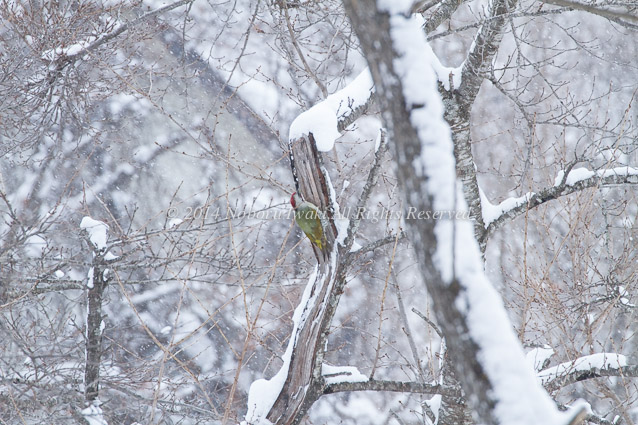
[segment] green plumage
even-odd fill
[[[297,224],[311,241],[314,244],[320,249],[323,249],[324,241],[323,229],[321,219],[321,212],[314,204],[302,200],[295,192],[291,199],[291,203],[295,211],[295,219]]]

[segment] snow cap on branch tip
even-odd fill
[[[109,229],[108,225],[103,222],[93,219],[88,216],[84,216],[80,224],[80,228],[87,231],[90,241],[97,249],[102,250],[106,249],[107,235],[108,229]]]
[[[342,89],[329,96],[298,116],[292,123],[289,130],[289,141],[295,140],[312,133],[318,150],[324,152],[332,150],[336,139],[341,136],[338,129],[340,120],[351,112],[367,103],[374,88],[371,75],[367,67],[351,82]]]

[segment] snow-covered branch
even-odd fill
[[[623,355],[612,353],[599,353],[591,355],[584,356],[570,362],[565,362],[555,366],[540,371],[537,375],[545,388],[552,391],[574,383],[590,379],[602,377],[638,377],[638,365],[628,365],[627,358]]]
[[[555,200],[561,197],[590,188],[622,184],[638,184],[638,168],[624,166],[610,169],[592,171],[585,168],[572,169],[566,176],[564,171],[559,172],[555,180],[555,184],[538,192],[530,192],[520,197],[507,199],[496,205],[491,204],[482,193],[482,215],[486,230],[486,239],[502,226],[525,212],[549,201]]]
[[[342,131],[364,113],[372,102],[374,91],[372,80],[369,72],[366,68],[348,85],[299,115],[290,126],[289,135],[289,141],[297,140],[311,133],[314,137],[318,150],[324,152],[329,151],[333,148],[335,140],[340,137]]]
[[[54,59],[58,64],[58,72],[68,64],[74,62],[99,48],[101,46],[116,38],[125,32],[149,20],[162,14],[185,5],[193,2],[195,0],[180,0],[175,2],[150,11],[135,19],[119,26],[112,31],[97,38],[62,49],[58,53],[60,54]]]
[[[316,307],[318,294],[317,287],[323,284],[323,278],[318,279],[317,270],[310,277],[307,285],[300,301],[293,315],[293,327],[286,351],[282,357],[283,363],[278,372],[271,379],[260,379],[255,381],[251,384],[248,396],[248,410],[246,414],[246,422],[249,424],[257,424],[264,423],[273,406],[281,394],[285,384],[289,377],[290,368],[295,352],[299,345],[301,332],[304,328],[309,317],[309,313]]]
[[[357,379],[352,379],[353,369],[342,367],[338,369],[340,379],[326,371],[330,369],[323,361],[329,331],[345,282],[348,255],[340,255],[339,245],[346,237],[346,229],[337,229],[333,218],[339,208],[330,178],[322,164],[321,151],[330,151],[343,128],[360,116],[372,101],[373,88],[369,72],[365,69],[353,82],[300,115],[292,122],[289,133],[290,157],[297,189],[305,199],[317,206],[326,216],[323,231],[326,242],[322,248],[313,245],[318,262],[318,268],[308,282],[302,299],[295,311],[293,332],[283,359],[283,365],[273,378],[256,380],[250,387],[246,423],[257,424],[272,422],[284,424],[294,424],[299,422],[316,399],[322,395],[326,382],[361,381],[361,375],[357,374]],[[369,179],[373,186],[379,166],[371,170]],[[355,238],[351,234],[348,242],[351,246]],[[380,161],[382,151],[380,148],[376,161]],[[369,196],[369,192],[364,192],[363,199]],[[343,374],[348,374],[351,379],[347,379]]]

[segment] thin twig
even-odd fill
[[[323,83],[319,79],[315,72],[312,71],[309,65],[306,60],[304,55],[298,43],[291,23],[286,0],[283,0],[283,7],[287,28],[290,35],[291,41],[302,63],[305,70],[313,80],[322,93],[324,99],[328,97],[328,93],[327,89]]]
[[[443,338],[443,334],[442,332],[436,324],[428,318],[415,308],[412,308],[411,311],[415,313],[429,325],[430,325],[440,338]]]

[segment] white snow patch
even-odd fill
[[[54,272],[55,277],[59,279],[65,276],[65,273],[59,269]]]
[[[81,414],[83,415],[85,420],[87,421],[89,425],[108,425],[108,423],[104,417],[102,410],[99,406],[101,404],[99,400],[95,400],[92,404],[85,408],[81,410]]]
[[[351,185],[350,184],[349,180],[344,180],[343,183],[342,188],[340,194],[340,196],[342,196],[347,188]]]
[[[380,10],[388,12],[390,15],[394,15],[398,14],[403,15],[407,15],[409,12],[413,4],[413,0],[377,0],[377,5]]]
[[[623,176],[638,175],[638,168],[635,168],[627,166],[617,167],[603,170],[599,170],[596,172],[599,177],[604,178],[612,175]]]
[[[338,119],[355,109],[365,104],[373,90],[372,78],[367,67],[350,83],[342,89],[336,92],[299,115],[292,123],[289,130],[289,140],[295,140],[312,132],[319,151],[330,151],[334,146],[335,140],[341,136],[337,128]]]
[[[168,221],[168,228],[172,228],[178,226],[182,223],[183,223],[183,220],[179,218],[174,218]]]
[[[85,216],[82,220],[80,224],[80,228],[85,230],[88,232],[90,241],[97,249],[102,250],[106,249],[107,235],[108,229],[109,229],[108,225],[100,221],[95,220],[88,216]]]
[[[452,89],[458,89],[462,83],[462,72],[463,64],[458,67],[448,67],[443,65],[428,43],[427,48],[425,52],[424,52],[427,57],[429,64],[434,71],[438,80],[443,86],[445,90],[449,91]],[[413,17],[421,27],[424,27],[426,23],[426,19],[421,14],[414,14]],[[450,87],[451,83],[453,87]]]
[[[334,210],[334,223],[337,230],[337,234],[335,238],[335,243],[332,251],[336,250],[338,245],[343,245],[347,236],[349,221],[349,219],[342,214],[340,210],[340,206],[337,200],[337,197],[329,175],[324,169],[324,174],[326,178],[326,185],[328,189],[330,200]]]
[[[89,289],[93,289],[94,287],[94,278],[93,276],[94,272],[94,268],[90,266],[89,271],[87,277],[88,278],[87,280],[86,287]]]
[[[543,385],[572,372],[587,371],[594,369],[617,369],[628,365],[626,356],[613,353],[598,353],[592,355],[584,356],[570,362],[565,362],[553,367],[541,371],[537,375]]]
[[[596,174],[594,172],[585,168],[575,168],[570,171],[565,180],[565,185],[569,186],[573,185],[579,181],[587,179],[592,177]],[[557,174],[554,182],[554,186],[558,186],[562,181],[564,177],[564,170],[560,170]]]
[[[622,166],[613,168],[594,171],[589,170],[583,167],[572,169],[567,176],[564,183],[568,186],[571,186],[579,182],[590,178],[596,176],[603,178],[615,175],[618,176],[625,176],[638,175],[638,169],[627,166]],[[565,171],[560,169],[554,181],[554,186],[560,185],[564,177]]]
[[[486,228],[493,222],[506,213],[528,202],[535,193],[533,192],[529,192],[519,197],[511,197],[504,200],[497,205],[491,204],[489,200],[485,195],[483,191],[479,189],[483,221]]]
[[[120,257],[115,255],[110,252],[107,252],[104,256],[104,260],[108,261],[112,261],[117,259]]]
[[[327,384],[334,384],[344,382],[368,382],[368,377],[363,374],[354,366],[336,366],[325,363],[322,366],[322,375],[324,377]]]
[[[355,252],[361,249],[362,247],[362,245],[357,242],[356,239],[353,242],[352,246],[350,250],[350,252]]]
[[[80,52],[91,45],[94,41],[98,40],[96,36],[91,36],[87,38],[87,39],[77,43],[75,43],[65,47],[59,47],[52,49],[47,50],[42,53],[41,58],[49,61],[53,61],[62,56],[72,56]]]
[[[344,217],[338,217],[338,216],[334,218],[334,223],[337,230],[337,235],[335,239],[335,244],[343,245],[347,236],[348,227],[349,223],[349,219]]]
[[[439,393],[438,395],[434,395],[431,399],[427,400],[425,400],[425,404],[429,407],[433,414],[434,414],[435,418],[434,424],[438,424],[439,417],[439,413],[441,405],[442,396]]]

